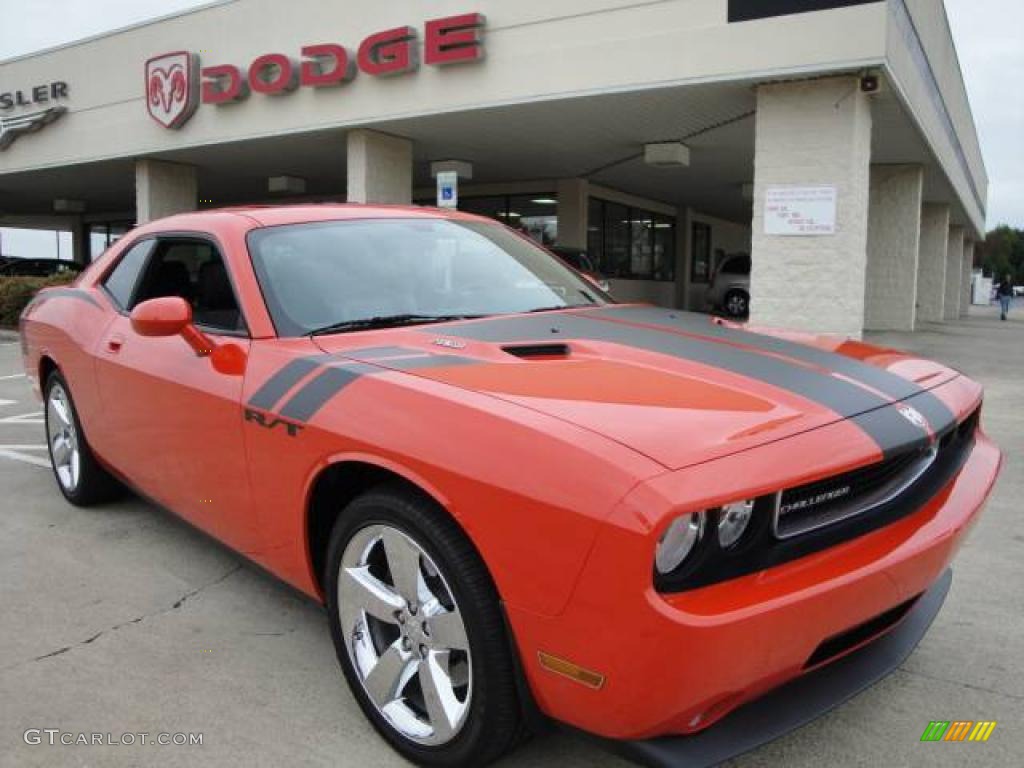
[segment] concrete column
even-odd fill
[[[558,225],[557,244],[566,247],[587,249],[588,208],[589,182],[582,178],[559,179],[557,186],[557,205]]]
[[[945,320],[955,320],[959,318],[960,309],[961,284],[963,271],[964,235],[964,227],[954,226],[949,228],[946,263],[945,290],[943,316]]]
[[[975,244],[973,240],[965,240],[963,258],[960,308],[959,317],[967,317],[971,300],[971,281],[973,272],[974,252],[974,248]]]
[[[949,205],[926,203],[922,207],[918,275],[917,322],[941,322],[943,317],[945,294],[945,270],[949,230]]]
[[[751,292],[751,324],[859,336],[864,328],[869,172],[872,121],[869,98],[859,90],[857,77],[839,77],[760,85],[757,92]],[[837,217],[835,234],[814,236],[778,236],[765,234],[764,210],[767,187],[774,185],[834,185],[837,189]]]
[[[914,329],[923,180],[923,168],[919,165],[876,165],[871,167],[868,218],[867,263],[865,297],[865,327],[869,329],[910,331]]]
[[[347,133],[347,201],[355,203],[412,204],[413,144],[408,139],[365,129],[355,129]]]
[[[676,254],[675,304],[677,308],[692,310],[690,295],[690,268],[692,256],[692,207],[679,207],[677,212],[676,229]]]
[[[173,214],[197,210],[197,181],[196,170],[194,166],[149,159],[139,159],[135,163],[136,186],[136,222],[142,224]]]
[[[72,257],[75,262],[82,265],[87,265],[91,259],[90,249],[89,226],[79,217],[72,224],[71,230],[72,236]]]

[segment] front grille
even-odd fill
[[[960,426],[949,429],[933,444],[927,447],[911,449],[876,463],[818,481],[787,489],[777,494],[774,521],[774,532],[778,538],[785,539],[818,529],[887,504],[897,498],[926,474],[942,455],[952,450],[956,438],[973,432],[976,420],[973,415]]]

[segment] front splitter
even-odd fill
[[[692,736],[662,737],[639,741],[607,741],[607,746],[634,761],[655,768],[702,768],[715,765],[757,748],[814,720],[871,686],[895,670],[910,654],[922,639],[945,601],[952,579],[952,570],[948,568],[918,601],[898,625],[886,634],[862,648],[832,663],[806,674],[739,708],[708,729]]]

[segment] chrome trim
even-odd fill
[[[786,489],[775,493],[772,517],[772,531],[777,539],[787,539],[826,527],[833,524],[870,511],[890,502],[900,495],[920,479],[936,460],[938,453],[938,442],[936,442],[918,459],[899,475],[871,493],[858,498],[852,503],[837,505],[826,513],[816,516],[810,514],[808,519],[782,534],[779,529],[781,498]]]

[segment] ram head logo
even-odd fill
[[[145,65],[145,80],[147,109],[151,117],[165,128],[173,129],[181,127],[193,114],[199,103],[198,70],[198,57],[188,52],[181,51],[165,54],[149,59]]]

